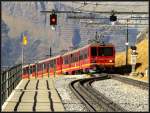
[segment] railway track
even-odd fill
[[[95,88],[98,92],[102,93],[106,97],[110,99],[115,103],[119,105],[130,112],[145,112],[149,111],[149,94],[148,96],[149,83],[143,81],[132,79],[128,78],[130,77],[123,76],[116,74],[109,74],[109,77],[112,79],[108,79],[103,81],[98,81],[94,82],[91,84],[93,88]]]
[[[90,78],[76,80],[70,83],[69,86],[70,88],[77,97],[78,98],[82,101],[90,112],[95,112],[99,111],[104,112],[116,112],[114,111],[121,112],[127,112],[127,110],[126,110],[109,99],[104,96],[104,95],[100,93],[96,90],[93,87],[92,89],[91,83],[95,81],[100,80],[110,79],[110,76],[106,75],[101,75],[103,76]]]
[[[142,89],[144,89],[148,90],[149,88],[149,83],[145,82],[132,79],[128,78],[125,77],[117,74],[109,74],[109,77],[113,79],[117,80],[121,82],[125,82],[124,83],[132,85],[138,87]]]

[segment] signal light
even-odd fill
[[[117,21],[117,16],[115,16],[114,14],[110,16],[110,21],[112,22]]]
[[[136,50],[138,48],[135,46],[131,46],[132,51],[133,50]]]
[[[57,25],[57,15],[55,14],[51,14],[50,17],[50,25]]]

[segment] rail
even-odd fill
[[[17,64],[19,65],[16,65],[7,70],[3,71],[1,74],[1,86],[0,84],[1,90],[1,108],[2,106],[13,90],[18,84],[22,78],[21,76],[22,68],[22,64]]]
[[[95,81],[100,80],[110,79],[110,77],[106,74],[107,75],[102,75],[99,77],[89,78],[76,80],[71,82],[69,85],[70,88],[77,97],[78,98],[82,101],[90,112],[102,111],[106,112],[104,111],[112,111],[110,112],[118,111],[124,112],[128,111],[122,108],[122,107],[117,104],[116,104],[111,100],[109,99],[99,92],[92,88],[91,83]]]

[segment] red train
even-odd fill
[[[54,57],[49,58],[41,61],[35,64],[33,64],[27,65],[23,67],[23,78],[27,78],[32,76],[34,77],[53,76],[54,74],[54,73],[58,75],[65,74],[74,74],[88,72],[96,71],[100,71],[108,68],[111,69],[115,66],[115,47],[111,44],[104,45],[98,44],[89,44],[83,47],[66,53],[62,55],[58,55]]]

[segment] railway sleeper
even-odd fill
[[[91,87],[91,83],[95,80],[92,80],[88,82],[83,85],[88,88],[87,89],[93,96],[91,97],[101,105],[102,103],[102,102],[106,105],[109,105],[109,110],[114,111],[127,111],[120,106],[114,103],[114,102],[107,98],[102,94],[96,90]],[[97,100],[101,100],[101,101],[97,101]],[[108,106],[105,108],[106,110]]]
[[[88,88],[87,90],[86,88],[81,86],[80,84],[79,87],[83,92],[86,92],[82,94],[85,95],[89,98],[91,99],[87,99],[91,101],[87,101],[91,103],[92,102],[96,103],[98,106],[93,107],[97,110],[95,111],[106,111],[103,109],[104,105],[103,106],[99,99],[95,97],[95,95],[91,94],[95,92],[93,92],[91,93]],[[94,105],[93,103],[92,105]],[[93,100],[95,101],[92,101]]]
[[[83,102],[90,112],[95,112],[95,110],[92,106],[87,103],[87,99],[86,101],[83,96],[76,90],[73,84],[79,80],[75,80],[77,81],[74,81],[71,83],[69,85],[70,88],[76,96],[77,98]]]
[[[83,92],[80,94],[84,96],[84,97],[88,102],[88,104],[89,102],[91,106],[93,106],[96,111],[102,111],[100,112],[105,111],[101,105],[95,101],[94,101],[92,96],[86,93],[86,94]],[[83,91],[83,90],[82,89],[82,91]]]

